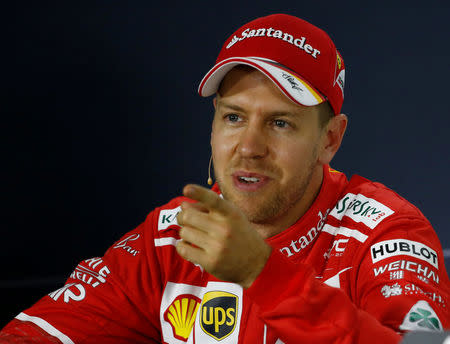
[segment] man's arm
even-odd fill
[[[194,206],[187,204],[182,207],[183,211],[179,215],[180,235],[183,240],[178,245],[177,249],[181,256],[203,266],[210,273],[223,280],[237,283],[247,289],[246,293],[259,308],[260,318],[287,343],[307,342],[314,333],[314,343],[366,343],[375,337],[384,343],[398,343],[401,339],[399,328],[391,327],[392,323],[385,318],[376,316],[376,305],[385,314],[390,314],[400,324],[409,311],[422,297],[409,298],[400,312],[395,304],[386,299],[384,303],[379,287],[380,281],[369,277],[360,294],[364,295],[357,305],[342,290],[331,287],[316,280],[315,275],[309,267],[303,264],[294,264],[279,253],[268,249],[264,241],[252,228],[237,208],[211,191],[197,186],[188,186],[184,191],[186,196],[199,202]],[[372,272],[366,265],[371,256],[367,246],[360,259],[366,270]],[[379,293],[378,301],[370,307],[361,307],[370,299],[374,299],[370,294]],[[448,312],[441,317],[448,317]]]
[[[393,330],[385,326],[368,313],[358,308],[342,290],[331,287],[317,280],[312,269],[304,264],[292,263],[278,251],[274,250],[262,272],[246,292],[253,302],[259,306],[260,316],[267,325],[277,332],[278,336],[286,343],[311,342],[312,338],[315,343],[371,343],[375,337],[378,342],[387,344],[400,342],[401,336]],[[275,284],[274,281],[283,281]]]
[[[109,249],[104,256],[85,260],[79,263],[63,287],[45,296],[30,308],[21,313],[0,332],[0,343],[73,343],[94,342],[137,343],[160,342],[159,325],[160,273],[154,247],[146,247],[153,244],[153,240],[147,240],[146,226],[151,225],[151,214],[144,223],[124,236]],[[150,281],[143,285],[142,280]]]

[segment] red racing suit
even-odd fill
[[[238,285],[218,280],[196,265],[181,258],[175,250],[179,228],[176,217],[185,198],[179,197],[151,212],[143,223],[111,246],[103,257],[84,260],[76,267],[63,287],[49,294],[11,321],[0,334],[0,343],[23,343],[18,338],[26,334],[37,342],[72,343],[268,343],[396,343],[402,340],[401,334],[410,330],[441,330],[450,328],[449,301],[450,283],[445,269],[442,249],[432,226],[417,208],[383,185],[354,175],[349,182],[344,174],[324,165],[324,178],[320,192],[308,212],[293,225],[267,241],[273,248],[265,267],[250,288],[244,289]]]

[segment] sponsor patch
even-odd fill
[[[343,255],[343,252],[345,252],[346,246],[347,242],[348,244],[349,239],[337,239],[339,240],[334,240],[332,247],[325,252],[324,255],[324,259],[328,259],[333,256],[339,257]]]
[[[86,293],[85,289],[82,284],[70,283],[55,291],[49,294],[48,294],[54,301],[58,301],[58,300],[62,295],[64,303],[69,303],[71,300],[76,301],[81,301],[85,299]]]
[[[338,51],[336,51],[336,56],[337,70],[340,70],[342,67],[342,59]]]
[[[238,309],[238,298],[236,295],[222,291],[213,291],[205,293],[202,301],[200,318],[202,330],[215,339],[219,341],[229,336],[234,330],[236,326],[236,317]]]
[[[178,213],[182,211],[180,205],[179,207],[172,209],[161,210],[159,215],[158,224],[158,230],[164,230],[168,228],[170,226],[174,225],[178,226],[177,217]]]
[[[371,250],[372,262],[376,263],[384,259],[395,256],[402,255],[411,256],[424,261],[430,264],[438,269],[438,261],[436,252],[432,249],[422,243],[405,239],[393,239],[379,242],[371,246]]]
[[[402,287],[397,283],[395,283],[395,284],[391,286],[387,285],[383,286],[381,290],[381,294],[386,298],[388,298],[392,296],[397,296],[402,294]]]
[[[399,261],[394,261],[387,264],[376,267],[373,268],[374,276],[376,277],[381,274],[385,273],[386,271],[390,272],[391,279],[401,279],[404,275],[404,271],[409,271],[417,274],[418,278],[427,280],[431,278],[435,283],[439,284],[439,277],[437,272],[427,266],[414,262],[406,260],[397,260]]]
[[[294,255],[299,252],[310,244],[317,236],[320,232],[324,228],[326,219],[330,210],[328,208],[323,215],[321,211],[317,212],[319,218],[316,227],[311,228],[306,234],[298,238],[298,240],[291,240],[290,246],[286,246],[280,249],[280,252],[284,254],[288,257]]]
[[[234,344],[238,342],[242,309],[242,303],[243,291],[242,287],[236,284],[224,282],[210,282],[204,287],[179,283],[167,282],[161,302],[160,311],[160,318],[162,334],[162,341],[166,343],[177,344],[193,343],[193,337],[196,343],[202,343],[207,344],[220,342],[222,344]],[[194,321],[194,311],[196,315]]]
[[[164,318],[172,327],[173,332],[173,336],[178,339],[183,341],[187,341],[194,325],[197,311],[201,302],[200,298],[193,295],[188,294],[184,294],[178,296],[170,305],[164,313]]]
[[[106,283],[106,279],[110,272],[109,268],[105,264],[101,258],[97,257],[85,260],[79,264],[77,266],[73,272],[71,273],[70,278],[79,280],[86,284],[91,286],[94,288],[105,283]]]
[[[239,340],[240,327],[242,308],[243,288],[237,284],[222,282],[214,282],[210,281],[206,287],[202,299],[202,303],[198,312],[196,321],[193,333],[195,337],[195,342],[207,344],[213,343],[217,344],[219,340],[221,344],[236,344]]]
[[[383,204],[373,199],[364,196],[360,194],[347,193],[336,205],[331,212],[330,215],[341,221],[344,216],[351,218],[354,222],[360,222],[373,229],[385,219],[395,212]]]
[[[414,305],[406,315],[402,323],[399,328],[402,330],[406,330],[410,331],[414,330],[419,331],[441,331],[443,330],[441,322],[436,314],[429,304],[425,300],[420,300]]]
[[[160,311],[160,317],[162,336],[162,342],[174,344],[185,344],[186,340],[184,336],[187,334],[186,324],[182,325],[183,320],[176,319],[175,316],[172,321],[169,314],[178,314],[176,308],[180,306],[180,310],[189,310],[189,307],[183,307],[183,303],[185,299],[194,300],[201,300],[204,291],[203,287],[179,283],[167,282],[161,302]],[[182,315],[181,319],[186,319],[188,315]],[[192,301],[187,301],[192,305]],[[175,308],[170,309],[171,305]],[[178,304],[177,300],[180,301]],[[197,318],[198,316],[198,310],[197,313]]]
[[[134,256],[138,255],[139,254],[139,250],[137,250],[131,246],[131,242],[138,240],[140,236],[140,234],[133,234],[115,244],[112,248],[115,249],[120,248],[124,250],[126,252]]]
[[[291,44],[304,51],[315,59],[317,59],[320,54],[319,50],[310,45],[305,37],[295,37],[292,35],[283,31],[274,29],[271,27],[269,28],[260,28],[252,29],[248,28],[241,32],[241,37],[234,35],[231,41],[227,44],[226,49],[230,48],[234,45],[246,39],[249,39],[255,37],[267,37],[279,39]]]
[[[342,92],[343,97],[344,95],[345,75],[345,71],[343,63],[342,58],[338,51],[336,49],[336,63],[334,77],[334,82],[333,86],[338,85]]]
[[[443,307],[446,307],[447,302],[446,301],[441,295],[436,293],[437,292],[428,292],[423,290],[423,289],[412,283],[409,283],[404,286],[405,295],[423,295],[429,298],[430,300]]]
[[[335,82],[335,84],[336,82],[344,95],[345,74],[345,70],[341,70]]]
[[[402,270],[398,270],[400,271],[394,271],[390,272],[390,280],[400,280],[404,278],[404,271]]]

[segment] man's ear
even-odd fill
[[[214,109],[216,112],[217,106],[217,96],[213,98],[213,103]],[[210,144],[211,148],[212,146],[213,132],[213,128],[211,127]],[[214,118],[213,120],[212,127],[214,124]]]
[[[322,164],[329,164],[338,150],[341,144],[347,126],[348,120],[347,116],[344,114],[339,114],[330,119],[327,125],[323,130],[322,137],[321,142],[322,140],[321,149],[319,155],[319,162]]]

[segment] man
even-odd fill
[[[0,342],[133,343],[365,343],[373,342],[398,343],[403,332],[414,330],[441,331],[450,326],[448,303],[450,286],[439,241],[430,224],[414,206],[383,185],[354,175],[349,182],[344,174],[330,168],[329,164],[339,147],[347,125],[347,117],[341,113],[345,72],[344,62],[327,33],[296,17],[278,14],[256,19],[238,29],[225,43],[214,66],[201,81],[199,92],[202,96],[216,95],[213,102],[215,110],[211,136],[212,156],[217,183],[211,190],[195,185],[186,185],[183,195],[150,212],[145,222],[115,243],[102,258],[86,259],[76,267],[64,287],[47,295],[31,308],[19,314],[1,333]]]

